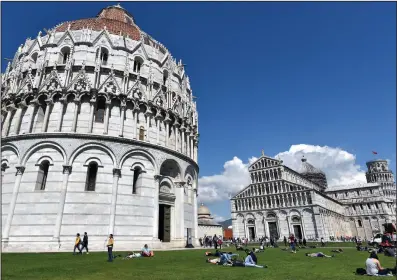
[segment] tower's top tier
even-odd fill
[[[366,162],[367,167],[368,169],[368,173],[388,172],[390,172],[388,165],[388,162],[385,160],[380,159],[378,160],[374,160]]]

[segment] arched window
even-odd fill
[[[98,170],[98,163],[93,161],[94,162],[90,162],[87,168],[87,173],[85,190],[88,191],[95,191],[96,181],[97,174]]]
[[[70,48],[68,47],[63,47],[60,52],[59,57],[58,63],[61,64],[66,64],[70,56]]]
[[[142,65],[143,63],[142,59],[138,57],[135,57],[134,62],[134,72],[139,73]]]
[[[165,70],[164,69],[163,76],[163,84],[165,87],[168,77],[168,72]]]
[[[145,133],[145,131],[143,127],[141,126],[139,129],[139,140],[144,141]]]
[[[134,173],[133,182],[132,193],[135,194],[137,193],[137,188],[141,186],[142,178],[142,169],[138,166],[134,168]]]
[[[35,64],[37,62],[38,54],[37,52],[36,52],[32,54],[31,57],[31,58]]]
[[[106,48],[102,47],[100,48],[98,48],[96,54],[96,61],[100,61],[102,65],[107,65],[109,54],[108,50]]]
[[[358,227],[362,227],[362,223],[361,220],[356,221],[358,222]]]
[[[50,163],[48,162],[50,161],[46,160],[40,163],[37,178],[36,183],[35,190],[45,190],[49,168]]]
[[[104,121],[104,117],[106,105],[106,103],[104,98],[99,98],[97,102],[97,104],[95,114],[95,122],[99,123],[103,123]]]
[[[296,223],[300,222],[300,219],[297,217],[293,217],[292,220],[292,222]]]

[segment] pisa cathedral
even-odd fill
[[[2,251],[69,251],[73,247],[75,234],[88,232],[91,250],[103,250],[107,234],[114,234],[117,246],[126,250],[140,248],[146,243],[153,248],[183,247],[188,236],[197,244],[197,190],[198,166],[197,162],[198,132],[198,115],[189,80],[181,61],[176,61],[166,47],[141,30],[130,13],[117,4],[103,9],[95,18],[76,20],[62,23],[33,39],[28,38],[18,49],[1,78],[2,120],[1,164],[2,180]]]
[[[303,158],[300,169],[296,171],[284,165],[282,161],[263,155],[248,168],[252,183],[234,196],[231,200],[231,209],[233,232],[234,237],[246,237],[252,240],[265,236],[281,240],[292,233],[298,238],[304,238],[308,240],[319,239],[329,240],[333,237],[348,236],[356,236],[365,239],[371,239],[375,233],[383,231],[383,223],[396,223],[396,186],[393,173],[389,170],[387,160],[374,160],[366,163],[368,170],[366,174],[367,183],[359,183],[351,185],[335,186],[328,189],[326,175]]]

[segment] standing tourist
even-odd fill
[[[214,234],[213,239],[214,247],[216,251],[218,247],[218,239],[216,235],[217,234]]]
[[[82,243],[83,245],[81,249],[82,252],[84,248],[86,249],[86,253],[89,254],[88,245],[88,237],[87,232],[85,232],[83,238],[83,243]]]
[[[113,256],[112,252],[114,243],[113,234],[110,234],[109,237],[107,244],[108,252],[108,262],[112,262],[113,260]]]
[[[289,240],[291,251],[292,253],[296,253],[295,242],[295,238],[293,234],[291,234],[289,238]]]
[[[284,237],[284,242],[286,248],[287,246],[287,240],[285,236]]]
[[[79,251],[79,254],[82,254],[82,252],[80,248],[81,240],[80,235],[81,234],[77,233],[75,241],[73,256],[74,255],[76,254],[76,247]]]

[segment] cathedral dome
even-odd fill
[[[119,5],[107,7],[101,10],[95,18],[83,19],[65,22],[57,26],[55,29],[56,32],[64,32],[67,30],[80,30],[86,28],[88,28],[96,31],[100,31],[106,29],[110,33],[116,35],[127,36],[132,39],[137,41],[140,40],[140,30],[135,24],[133,16],[127,11]]]
[[[203,204],[202,203],[198,209],[198,215],[201,216],[211,216],[210,210]]]
[[[310,164],[311,163],[308,163],[306,158],[302,158],[301,160],[302,164],[301,163],[300,173],[303,174],[325,174],[324,172]]]
[[[306,158],[302,158],[301,161],[302,163],[299,172],[307,179],[315,183],[323,188],[327,188],[327,181],[325,173],[319,169],[308,163]]]

